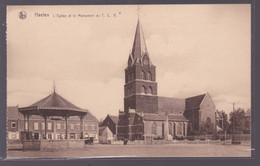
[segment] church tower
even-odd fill
[[[152,63],[148,53],[143,32],[138,18],[135,35],[134,41],[131,53],[129,55],[128,62],[127,66],[125,70],[125,74],[124,97],[124,111],[127,112],[131,109],[135,109],[137,113],[138,112],[149,113],[156,113],[158,110],[157,84],[156,79],[156,67]]]

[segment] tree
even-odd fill
[[[99,123],[99,128],[101,126],[103,122],[103,118],[100,118]]]
[[[200,127],[200,134],[213,134],[215,129],[214,126],[215,125],[211,122],[210,118],[207,118],[206,121],[202,121]]]
[[[223,111],[220,111],[218,112],[220,116],[221,120],[219,122],[218,126],[222,128],[224,133],[226,131],[227,131],[227,133],[230,125],[228,119],[228,115],[224,112],[226,111],[221,110]]]
[[[251,130],[251,109],[248,109],[245,114],[245,127],[243,133],[245,134],[249,134]]]
[[[245,130],[246,118],[244,109],[238,108],[238,109],[231,112],[230,115],[230,127],[231,133],[237,134],[241,134]]]

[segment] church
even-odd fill
[[[117,139],[124,139],[135,140],[144,139],[144,137],[151,137],[154,139],[160,139],[171,140],[177,138],[183,138],[200,132],[205,124],[212,125],[213,133],[216,129],[216,107],[208,92],[206,93],[191,97],[185,98],[178,98],[162,97],[157,95],[158,84],[156,81],[156,67],[152,62],[146,46],[145,40],[139,19],[138,19],[132,50],[129,56],[127,66],[125,69],[124,102],[124,111],[119,111],[118,128]]]

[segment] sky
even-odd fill
[[[104,118],[107,114],[118,115],[118,111],[123,109],[124,85],[124,70],[127,66],[128,56],[132,48],[138,16],[138,6],[134,5],[114,6],[8,6],[7,13],[7,106],[28,106],[52,93],[55,79],[56,92],[69,101],[81,108],[88,110],[99,119]],[[156,67],[156,72],[158,87],[158,96],[185,98],[208,92],[215,104],[218,110],[223,110],[229,113],[232,109],[234,101],[236,108],[240,107],[246,109],[251,108],[251,18],[250,14],[251,6],[247,4],[228,4],[224,5],[139,5],[139,17],[144,34],[148,51],[152,62]],[[28,16],[24,19],[20,19],[19,14],[23,10]]]

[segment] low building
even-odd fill
[[[109,128],[108,126],[102,126],[100,127],[99,128],[99,143],[102,144],[111,144],[113,140],[114,142],[115,138],[114,140],[114,134],[112,132]]]
[[[118,116],[113,116],[108,114],[107,116],[103,121],[101,125],[102,126],[106,126],[110,129],[113,134],[115,139],[117,138],[118,121]]]

